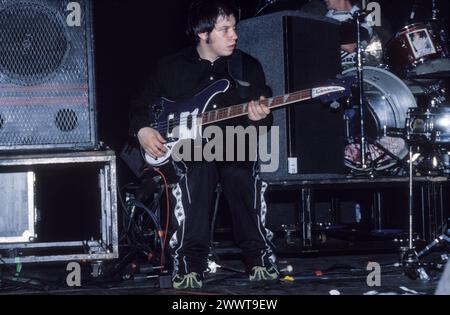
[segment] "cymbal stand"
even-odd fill
[[[402,266],[411,270],[415,270],[418,266],[419,262],[417,253],[415,250],[413,242],[413,208],[414,206],[413,193],[413,148],[412,144],[409,144],[409,184],[408,207],[409,222],[408,229],[408,247],[400,247],[401,255],[401,262]]]
[[[413,144],[409,143],[409,203],[408,201],[409,209],[409,224],[408,247],[400,247],[401,261],[401,265],[404,267],[405,275],[413,279],[419,277],[423,280],[428,280],[430,279],[425,268],[428,264],[419,261],[424,257],[430,253],[435,247],[444,243],[450,243],[450,238],[448,235],[448,230],[436,238],[428,245],[418,253],[415,249],[413,241],[413,210],[414,206],[413,191],[413,150]]]

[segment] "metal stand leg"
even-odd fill
[[[413,208],[414,204],[413,195],[413,152],[411,144],[409,147],[409,203],[408,201],[409,209],[409,239],[407,248],[401,248],[401,262],[404,267],[413,267],[413,268],[417,267],[418,261],[417,253],[415,251],[413,241]]]
[[[417,254],[417,257],[420,258],[424,256],[430,252],[434,247],[444,241],[448,243],[450,243],[450,237],[449,237],[444,234],[442,234],[434,240],[422,250],[422,251]]]
[[[301,223],[303,236],[302,239],[302,244],[304,248],[308,248],[313,245],[312,236],[312,193],[310,188],[302,188],[301,192],[302,196],[301,201],[302,199],[301,212]]]

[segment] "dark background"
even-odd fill
[[[96,85],[99,139],[118,152],[122,149],[127,140],[129,109],[130,100],[143,86],[146,79],[153,69],[156,63],[161,57],[175,52],[191,43],[185,34],[188,7],[191,0],[175,0],[153,1],[94,0],[94,28],[96,75]],[[378,0],[381,6],[383,23],[393,32],[398,31],[406,23],[414,2],[418,5],[418,19],[425,20],[431,16],[431,0],[408,0],[404,1]],[[284,9],[299,9],[303,8],[312,12],[324,12],[322,0],[300,0],[294,1],[278,0],[272,5],[267,6],[260,14],[265,14]],[[264,1],[258,0],[242,0],[236,1],[241,10],[241,15],[243,19],[252,17],[261,8]],[[121,182],[127,181],[134,178],[123,164],[119,164],[119,178]],[[438,0],[441,10],[441,17],[449,16],[449,2],[444,0]]]

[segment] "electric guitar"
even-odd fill
[[[228,90],[230,86],[230,81],[223,79],[215,82],[189,100],[176,103],[165,98],[161,98],[152,106],[150,111],[154,122],[149,126],[159,131],[160,133],[167,141],[165,145],[167,152],[163,157],[158,158],[154,158],[149,155],[141,148],[142,154],[145,160],[150,166],[157,167],[161,166],[170,161],[172,150],[179,141],[186,139],[195,139],[201,135],[201,127],[207,125],[241,116],[248,115],[248,103],[217,109],[217,105],[210,104],[215,96]],[[272,109],[307,100],[318,98],[324,103],[333,101],[350,95],[351,85],[355,79],[351,77],[344,77],[327,85],[303,90],[280,96],[273,97],[263,101],[270,109]],[[210,108],[213,110],[205,111]]]

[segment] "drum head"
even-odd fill
[[[404,138],[385,136],[385,130],[392,128],[404,128],[407,116],[408,108],[417,107],[415,98],[405,83],[392,73],[384,69],[366,66],[364,69],[365,123],[365,131],[366,137],[369,143],[366,157],[372,168],[376,170],[384,170],[392,167],[397,164],[397,160],[388,154],[395,155],[398,159],[402,159],[406,156],[408,152]],[[360,121],[359,108],[346,110],[347,132],[347,142],[345,150],[345,159],[347,167],[357,170],[362,170],[361,161],[360,138]],[[357,76],[357,70],[353,68],[342,73],[346,76]]]

